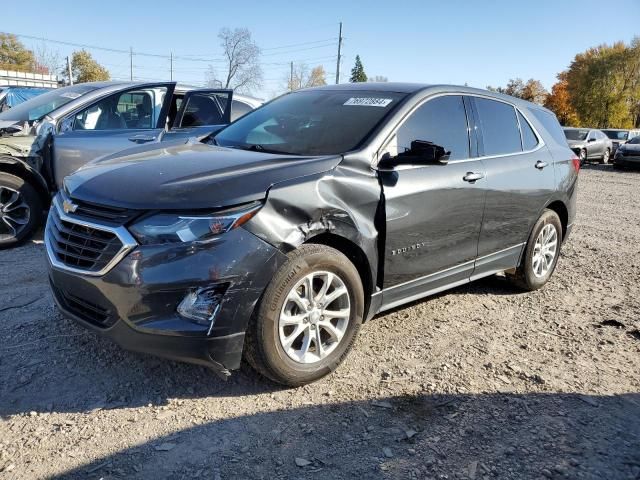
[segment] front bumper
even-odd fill
[[[625,167],[640,167],[640,155],[622,155],[619,151],[614,158],[614,164]]]
[[[82,325],[114,341],[125,349],[207,366],[225,375],[240,366],[246,328],[256,305],[267,284],[286,257],[278,250],[242,228],[237,228],[206,244],[177,244],[157,246],[138,246],[103,276],[93,276],[66,270],[49,262],[49,276],[55,301],[62,312]],[[199,288],[217,287],[226,288],[211,325],[201,325],[177,315],[176,307],[190,291]]]

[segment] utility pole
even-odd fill
[[[341,56],[342,34],[342,22],[340,22],[339,27],[339,32],[338,53],[337,58],[336,75],[336,79],[335,83],[339,85],[340,79],[340,68]]]
[[[67,65],[67,69],[69,77],[69,85],[73,85],[72,69],[71,65],[71,61],[69,56],[66,57]]]
[[[133,51],[131,46],[130,49],[130,80],[133,81]]]
[[[290,64],[290,91],[292,91],[294,90],[293,85],[293,61],[291,61]]]
[[[174,53],[170,52],[170,79],[172,82],[173,78],[173,54]]]

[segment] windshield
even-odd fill
[[[585,140],[589,132],[588,130],[572,129],[565,129],[564,131],[566,139],[569,140]]]
[[[96,86],[88,84],[81,84],[53,90],[33,98],[18,105],[7,111],[0,114],[0,120],[20,122],[40,120],[54,110],[79,97],[98,88]]]
[[[288,153],[298,155],[329,155],[343,153],[357,148],[380,122],[405,98],[405,94],[393,92],[367,91],[343,91],[317,90],[315,91],[303,91],[285,95],[244,116],[218,133],[212,140],[218,145],[277,153]]]
[[[606,134],[610,139],[615,140],[619,140],[626,141],[628,138],[629,132],[627,131],[613,130],[602,130],[602,132]]]

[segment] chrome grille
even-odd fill
[[[55,197],[50,211],[45,233],[45,238],[48,256],[52,264],[59,268],[92,275],[101,275],[105,273],[130,251],[136,245],[135,241],[124,227],[112,227],[84,221],[66,215],[60,208],[60,197]]]

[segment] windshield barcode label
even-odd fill
[[[360,97],[352,97],[347,100],[343,105],[362,106],[385,107],[391,103],[393,99],[382,98]]]

